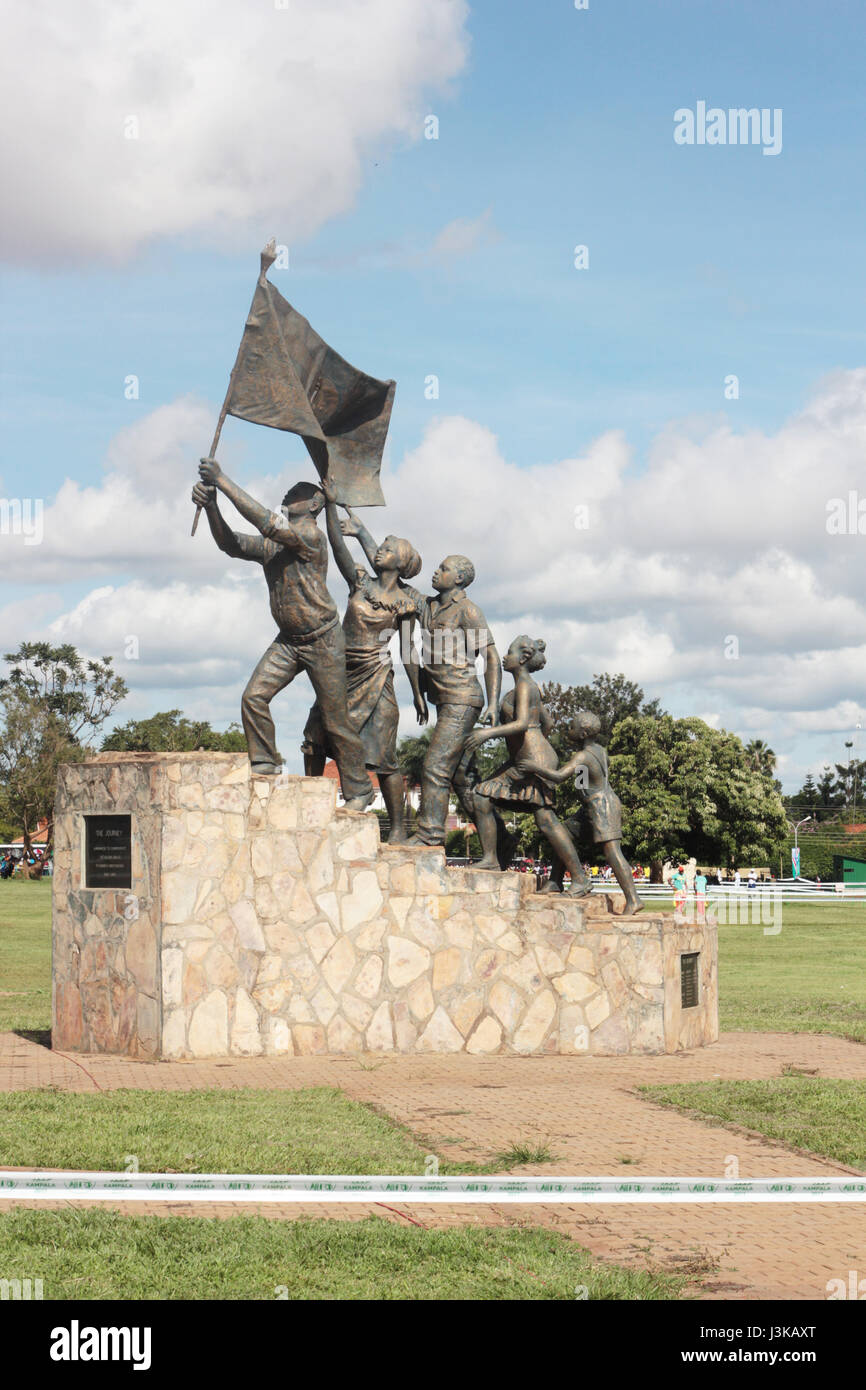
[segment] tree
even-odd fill
[[[404,774],[410,790],[420,786],[424,761],[429,747],[431,736],[431,730],[425,730],[422,734],[415,736],[408,736],[400,739],[397,748],[397,761]]]
[[[773,862],[786,836],[786,816],[770,774],[755,767],[737,735],[713,729],[697,718],[677,719],[664,715],[653,718],[627,718],[617,725],[610,747],[610,781],[624,803],[624,847],[635,857],[650,864],[652,881],[660,881],[663,860],[695,857],[703,864],[725,864]]]
[[[659,718],[663,712],[657,699],[647,700],[642,689],[620,673],[612,676],[605,673],[593,675],[592,685],[564,687],[557,683],[542,684],[542,700],[552,718],[554,727],[553,742],[561,752],[566,726],[580,709],[591,710],[599,716],[602,727],[599,742],[607,744],[616,725],[626,718],[635,717]]]
[[[165,752],[206,750],[230,752],[246,750],[246,741],[242,730],[237,723],[232,723],[224,733],[213,730],[208,721],[194,721],[185,717],[179,709],[158,713],[146,720],[133,720],[116,728],[102,740],[102,751],[136,751]]]
[[[21,690],[8,688],[0,690],[0,711],[2,715],[2,730],[0,734],[0,788],[4,815],[23,831],[25,873],[28,858],[33,855],[32,838],[41,822],[47,822],[45,837],[49,850],[53,839],[53,811],[58,767],[63,763],[83,760],[85,753],[81,745],[69,739],[64,723],[57,715]],[[35,876],[41,876],[41,867],[36,865]]]
[[[771,775],[775,772],[776,762],[776,753],[761,739],[753,739],[746,746],[746,752],[753,767],[757,770]]]
[[[850,763],[834,764],[836,775],[834,787],[839,806],[847,808],[855,806],[858,794],[862,797],[862,793],[866,771],[866,763],[852,758]]]
[[[111,657],[96,661],[84,658],[69,644],[53,647],[48,642],[22,643],[17,651],[4,657],[11,670],[0,682],[0,797],[5,815],[21,825],[26,858],[32,854],[32,836],[41,821],[46,821],[45,838],[49,851],[53,840],[53,810],[57,770],[61,763],[84,759],[98,730],[127,693],[126,683],[113,672]]]
[[[127,685],[113,670],[111,657],[106,657],[99,661],[84,659],[69,643],[54,648],[46,642],[27,643],[23,642],[17,653],[5,654],[4,659],[11,669],[8,676],[0,681],[0,690],[14,691],[34,702],[57,718],[69,740],[86,746],[117,705],[128,693]]]

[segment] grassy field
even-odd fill
[[[51,881],[0,880],[0,1030],[43,1031],[51,1028]]]
[[[219,1219],[188,1217],[128,1217],[100,1210],[58,1212],[21,1210],[0,1215],[0,1267],[4,1278],[42,1278],[45,1300],[67,1299],[420,1300],[657,1300],[678,1298],[690,1276],[629,1269],[594,1261],[570,1239],[538,1228],[483,1228],[468,1226],[433,1231],[374,1218],[352,1221],[303,1219],[287,1221],[248,1216]]]
[[[321,1087],[295,1091],[246,1089],[173,1092],[122,1090],[93,1094],[37,1090],[7,1093],[0,1108],[0,1166],[77,1168],[123,1172],[132,1154],[140,1171],[192,1173],[424,1174],[430,1146],[401,1126],[333,1088]],[[498,1171],[528,1160],[516,1146],[512,1155],[493,1155],[486,1164],[439,1162],[439,1173],[474,1174]]]
[[[866,1042],[866,903],[820,904],[781,904],[781,930],[775,935],[765,935],[761,924],[719,926],[719,975],[720,1025],[723,1031],[774,1031],[828,1033]]]
[[[658,1103],[687,1111],[701,1118],[748,1128],[786,1144],[866,1171],[866,1081],[787,1076],[760,1080],[718,1081],[667,1086],[642,1086],[638,1088],[640,1094]]]

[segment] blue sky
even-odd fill
[[[116,247],[117,263],[84,235],[65,238],[66,208],[49,186],[32,199],[43,237],[6,246],[3,266],[2,485],[6,496],[41,495],[48,505],[66,477],[99,488],[108,447],[118,433],[187,395],[219,408],[256,275],[258,249],[271,233],[290,246],[290,269],[270,278],[340,352],[363,369],[398,382],[384,481],[440,417],[462,417],[493,433],[503,459],[525,471],[583,455],[608,431],[623,431],[631,479],[645,475],[656,438],[670,429],[776,435],[805,405],[827,374],[857,371],[864,363],[864,10],[856,4],[591,3],[587,12],[559,0],[532,7],[509,0],[482,0],[453,22],[466,56],[431,85],[421,56],[407,114],[360,137],[358,181],[338,211],[316,223],[315,198],[305,231],[293,235],[291,170],[280,167],[285,147],[297,138],[291,119],[267,121],[259,139],[273,160],[273,188],[229,246],[214,243],[214,220],[194,219]],[[674,111],[702,100],[719,107],[782,108],[783,151],[769,158],[757,147],[681,147],[673,142]],[[42,615],[57,619],[95,586],[82,567],[46,579],[33,546],[9,574],[8,602],[51,593]],[[238,468],[252,476],[278,475],[305,456],[295,439],[230,420],[223,439]],[[767,710],[766,734],[796,750],[790,776],[830,755],[843,736],[829,715],[826,729],[773,725],[773,701],[746,701]],[[706,532],[714,524],[700,480],[684,476],[671,526]],[[677,714],[710,709],[698,675],[673,672],[662,694]],[[797,557],[782,486],[778,507],[763,516],[763,539]],[[862,700],[862,686],[828,696],[827,710]],[[69,159],[81,159],[81,197],[95,169],[79,144]],[[439,139],[421,139],[418,116],[438,115]],[[98,581],[122,587],[129,575],[121,564]],[[574,269],[573,247],[589,246],[589,270]],[[847,592],[820,573],[817,596]],[[739,377],[740,399],[724,399],[724,378]],[[837,648],[863,639],[860,630],[834,634]],[[124,379],[139,377],[139,399],[124,399]],[[439,376],[439,398],[424,399],[427,375]],[[534,496],[534,509],[557,508],[562,498]],[[314,158],[327,167],[330,143],[324,139]],[[732,694],[720,717],[736,727]],[[795,703],[801,715],[810,713],[806,687]],[[747,491],[735,500],[745,515],[754,505]],[[616,498],[604,507],[615,533]],[[37,28],[21,45],[45,42]],[[42,177],[35,149],[33,184]]]

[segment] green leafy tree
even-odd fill
[[[602,726],[599,742],[607,744],[617,724],[626,718],[639,717],[658,718],[663,712],[657,699],[647,700],[641,687],[629,680],[621,673],[614,675],[604,673],[594,675],[591,685],[563,686],[557,683],[546,683],[541,686],[543,702],[553,721],[554,730],[552,741],[561,752],[565,727],[580,709],[590,710],[598,715]]]
[[[6,654],[3,658],[10,668],[8,675],[0,681],[0,689],[15,692],[52,714],[60,723],[69,741],[88,746],[115,707],[129,693],[125,681],[114,672],[111,657],[105,657],[100,661],[83,658],[72,645],[66,644],[54,647],[46,642],[23,642],[16,653]]]
[[[428,729],[421,734],[417,736],[408,736],[400,739],[397,748],[397,760],[400,767],[403,772],[410,789],[420,787],[424,761],[429,747],[431,733]]]
[[[624,847],[633,857],[650,864],[652,881],[659,882],[664,858],[683,859],[693,855],[703,864],[774,863],[787,830],[784,808],[771,776],[756,767],[737,735],[713,729],[697,718],[676,719],[664,714],[656,718],[629,718],[617,725],[610,747],[610,779],[624,806]]]
[[[836,811],[844,805],[844,792],[839,789],[837,775],[829,765],[824,765],[821,775],[817,783],[818,798],[816,804],[820,819],[828,819],[833,818],[829,813]]]
[[[746,753],[753,767],[772,776],[775,772],[776,762],[776,754],[763,739],[752,739],[746,746]]]
[[[224,733],[213,730],[208,721],[196,721],[186,718],[178,708],[165,712],[160,712],[146,720],[133,720],[116,728],[102,740],[102,751],[181,752],[203,750],[207,751],[240,752],[245,751],[246,743],[243,731],[237,723],[232,723]]]
[[[58,768],[61,763],[80,761],[86,754],[81,745],[69,739],[63,720],[19,689],[6,688],[0,691],[0,790],[4,819],[22,833],[25,852],[25,872],[41,877],[41,868],[27,869],[26,859],[33,854],[33,838],[42,821],[47,822],[43,836],[49,849],[53,841],[53,811]]]
[[[97,661],[82,658],[73,646],[23,642],[17,652],[4,656],[10,671],[0,682],[0,808],[4,817],[21,828],[26,854],[32,855],[32,838],[41,821],[47,822],[43,834],[50,851],[53,840],[53,812],[57,772],[61,763],[85,759],[100,728],[127,691],[126,683],[114,673],[110,657]]]

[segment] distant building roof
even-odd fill
[[[48,818],[44,818],[38,822],[36,829],[30,835],[31,843],[45,843],[40,838],[46,830],[48,825]],[[24,836],[22,835],[12,840],[10,844],[14,846],[24,846]]]

